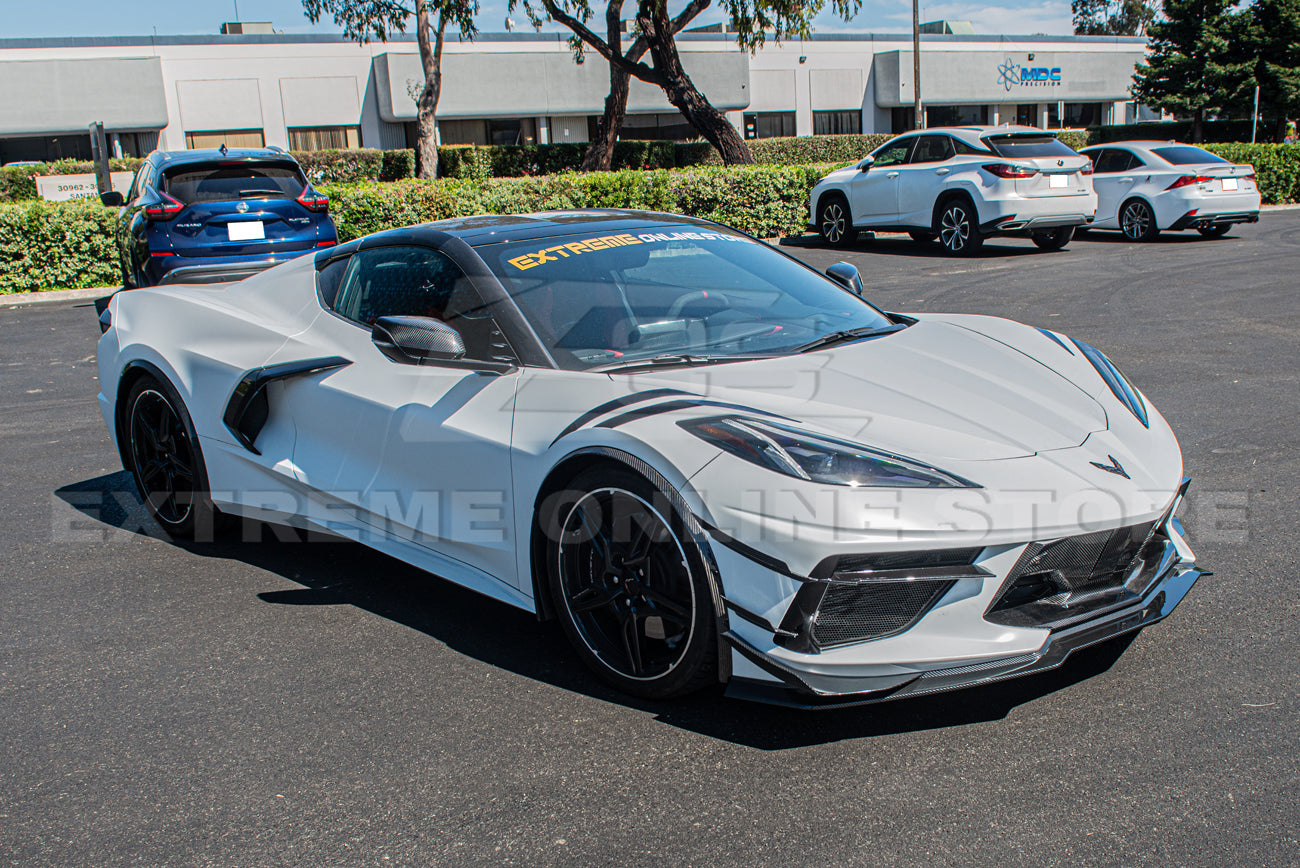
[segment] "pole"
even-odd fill
[[[914,57],[913,72],[914,106],[914,127],[918,129],[925,129],[925,120],[923,111],[921,91],[921,67],[919,17],[919,0],[912,0],[913,52]]]
[[[1259,110],[1259,105],[1260,87],[1257,83],[1254,93],[1254,107],[1252,121],[1252,132],[1251,143],[1256,144],[1256,138]]]

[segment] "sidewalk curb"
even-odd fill
[[[0,307],[14,307],[34,304],[89,300],[99,298],[116,292],[121,287],[99,287],[83,289],[46,291],[0,295]]]

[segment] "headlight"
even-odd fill
[[[902,456],[812,434],[778,424],[740,417],[722,417],[677,423],[685,430],[741,459],[791,477],[823,484],[882,487],[979,488],[977,484]]]
[[[1104,354],[1092,345],[1074,338],[1070,338],[1101,376],[1115,396],[1135,415],[1144,426],[1149,428],[1149,423],[1147,409],[1142,398],[1128,380]]]

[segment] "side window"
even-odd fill
[[[1117,150],[1116,153],[1122,156],[1121,167],[1115,170],[1126,172],[1142,167],[1144,164],[1141,159],[1131,152],[1124,150]]]
[[[882,146],[873,153],[875,166],[887,166],[900,164],[906,161],[915,137],[909,137],[902,139],[897,139]]]
[[[952,138],[950,140],[955,149],[956,154],[965,156],[969,155],[988,156],[992,156],[991,152],[973,146],[959,138]]]
[[[1130,163],[1130,156],[1127,152],[1108,148],[1091,155],[1095,159],[1094,170],[1095,174],[1112,174],[1125,171]]]
[[[334,309],[344,276],[350,260],[346,257],[341,257],[326,263],[317,273],[317,284],[322,302],[329,308]]]
[[[381,316],[423,316],[440,320],[460,332],[469,359],[502,361],[504,357],[513,357],[487,305],[457,265],[444,254],[427,248],[412,246],[394,246],[368,249],[354,254],[348,262],[333,309],[342,316],[368,326]]]
[[[146,162],[137,171],[131,191],[129,201],[133,201],[137,199],[142,195],[146,188],[153,168],[151,164]]]
[[[926,135],[918,138],[917,143],[911,158],[910,163],[930,163],[946,161],[954,155],[950,137],[942,135]]]

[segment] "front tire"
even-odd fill
[[[1074,238],[1075,227],[1063,227],[1050,232],[1034,233],[1031,237],[1034,244],[1041,249],[1049,251],[1054,251],[1062,249]]]
[[[983,238],[979,229],[976,211],[968,200],[957,198],[948,200],[941,206],[937,221],[939,238],[946,252],[955,256],[970,256],[977,252],[983,244]]]
[[[549,588],[563,630],[585,664],[600,678],[625,693],[656,700],[690,694],[717,681],[717,640],[713,604],[702,553],[667,495],[642,477],[624,468],[601,465],[581,472],[554,501],[541,525],[547,532],[546,556]]]
[[[1227,234],[1231,227],[1230,224],[1216,224],[1205,227],[1197,227],[1197,231],[1203,236],[1209,238],[1218,238]]]
[[[1158,235],[1160,231],[1151,208],[1144,200],[1134,199],[1125,203],[1120,212],[1119,222],[1123,234],[1128,240],[1136,242],[1149,242],[1154,240]]]
[[[210,498],[206,470],[193,426],[183,404],[170,389],[151,376],[142,376],[129,391],[121,433],[124,455],[140,496],[151,516],[169,536],[188,539],[211,539],[226,526],[225,518],[215,509]]]
[[[823,198],[819,206],[818,229],[820,236],[827,245],[838,248],[849,247],[856,238],[857,231],[853,229],[851,212],[847,201],[842,196],[832,195]]]

